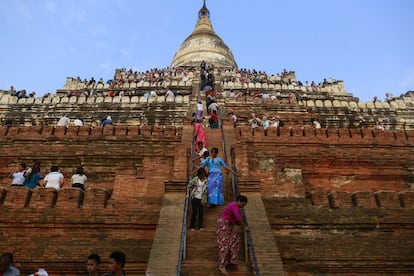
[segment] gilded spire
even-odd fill
[[[205,17],[210,18],[210,13],[207,7],[206,8],[206,4],[205,0],[204,1],[204,3],[202,7],[199,12],[199,19],[202,19],[200,18]]]
[[[198,14],[199,18],[193,31],[180,46],[176,52],[170,67],[176,68],[182,66],[198,66],[203,61],[210,65],[218,67],[225,67],[238,68],[231,51],[221,38],[214,32],[210,19],[210,13],[206,5],[206,1],[205,0]]]

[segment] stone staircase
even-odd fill
[[[204,208],[204,231],[197,230],[193,231],[188,230],[187,235],[187,253],[186,258],[183,263],[181,276],[194,276],[198,275],[209,276],[222,275],[220,271],[217,269],[218,255],[218,250],[216,244],[216,237],[215,232],[217,219],[225,206],[220,206],[213,208]],[[246,265],[244,258],[244,248],[243,244],[244,238],[243,231],[241,231],[242,241],[241,249],[239,257],[240,265],[230,265],[226,268],[231,275],[254,275],[248,262]],[[188,215],[188,222],[190,221],[191,211],[191,206]]]

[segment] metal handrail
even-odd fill
[[[250,231],[246,231],[244,236],[245,238],[245,248],[248,250],[245,250],[245,260],[249,259],[248,258],[248,254],[250,251],[250,255],[252,263],[253,268],[256,276],[260,276],[260,270],[258,266],[257,259],[255,251],[252,237]],[[240,193],[240,188],[239,188],[237,175],[234,175],[232,179],[234,192],[235,197],[239,195]],[[232,169],[236,172],[237,172],[235,164],[235,156],[234,149],[232,146],[230,153],[232,161]],[[246,213],[244,209],[242,209],[242,215],[245,222],[248,226],[247,216]]]
[[[180,276],[182,271],[182,263],[183,261],[186,257],[186,245],[187,225],[187,221],[189,205],[190,204],[189,189],[188,187],[192,179],[192,175],[194,168],[194,163],[193,163],[195,148],[195,138],[193,137],[191,145],[190,156],[190,162],[188,170],[188,181],[186,189],[186,197],[184,205],[183,218],[181,237],[177,266],[177,276]]]

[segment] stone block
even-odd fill
[[[77,102],[75,103],[79,104],[83,104],[86,103],[87,99],[85,96],[79,96],[81,97],[77,98]]]
[[[131,99],[131,103],[139,103],[140,102],[140,98],[137,96],[132,96]]]
[[[88,104],[92,104],[96,102],[96,97],[95,96],[91,96],[87,98],[87,102]]]
[[[369,209],[373,208],[377,208],[377,205],[374,193],[373,192],[365,191],[357,191],[352,194],[352,198],[354,206],[361,207]]]
[[[175,102],[178,103],[182,103],[183,101],[183,96],[179,95],[178,94],[175,98]]]
[[[140,131],[140,127],[138,126],[133,126],[129,125],[131,126],[127,126],[127,136],[134,137],[138,136]]]
[[[71,96],[69,99],[69,103],[73,104],[77,103],[78,99],[78,97],[76,96]]]
[[[165,96],[159,96],[157,99],[157,103],[161,103],[161,104],[165,102]]]
[[[342,105],[341,106],[341,101],[337,100],[334,100],[332,104],[334,107],[341,107]]]
[[[19,98],[17,102],[19,104],[25,104],[27,99],[25,98]]]
[[[318,107],[324,107],[323,101],[321,100],[316,100],[315,102],[315,106]]]
[[[8,104],[16,104],[18,102],[18,98],[15,96],[10,96],[8,102]]]
[[[402,207],[407,208],[414,208],[414,191],[404,191],[399,193],[400,200]]]
[[[139,97],[139,103],[148,103],[148,98],[144,96],[140,96],[142,97]]]
[[[346,191],[334,191],[336,192],[331,192],[328,196],[331,208],[351,208],[353,207],[353,203],[351,193]]]
[[[313,206],[318,207],[324,207],[329,208],[330,206],[328,195],[329,194],[327,191],[321,190],[317,190],[307,193],[306,197],[310,199],[312,203]]]
[[[107,190],[100,188],[87,188],[84,193],[84,197],[82,207],[84,209],[102,209],[106,207],[108,199],[109,199],[110,195]]]
[[[124,103],[130,103],[130,99],[131,100],[129,96],[125,96],[121,98],[121,102]]]
[[[46,208],[51,208],[55,206],[57,198],[57,193],[56,189],[52,188],[42,188],[38,187],[33,190],[31,199],[28,207],[41,209]]]
[[[307,106],[310,107],[314,107],[315,105],[314,101],[312,100],[307,100],[306,103]]]
[[[77,188],[64,188],[59,191],[58,196],[56,203],[56,208],[63,209],[68,209],[73,210],[79,208],[82,204],[84,193],[81,189]]]
[[[401,206],[398,192],[392,191],[377,191],[376,193],[375,191],[375,196],[377,203],[378,207],[385,208],[400,208]]]
[[[0,104],[8,104],[9,102],[9,100],[10,96],[8,95],[3,95],[0,100]]]
[[[7,207],[14,209],[23,208],[28,206],[28,203],[32,192],[30,188],[24,187],[11,187],[7,189],[3,188],[2,192],[2,196],[4,192],[4,196],[3,203],[2,206]]]

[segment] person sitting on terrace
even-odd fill
[[[262,123],[263,128],[266,132],[267,130],[268,129],[270,125],[270,120],[266,117],[268,116],[263,116]]]
[[[69,128],[70,121],[69,117],[66,116],[68,115],[65,115],[61,117],[57,123],[57,126],[63,126],[67,128],[68,126]]]
[[[84,170],[82,166],[79,166],[76,170],[75,174],[73,174],[71,178],[72,184],[72,188],[79,188],[83,191],[85,191],[85,183],[87,179],[87,177],[84,172]]]
[[[374,129],[379,130],[385,131],[385,125],[379,121],[377,121],[375,126]]]
[[[12,177],[12,182],[11,187],[20,187],[24,186],[25,177],[26,163],[20,163],[18,168],[16,171],[12,172],[8,175],[11,179]]]
[[[53,166],[51,166],[50,171],[44,178],[44,182],[43,186],[46,188],[53,188],[59,191],[61,187],[63,187],[64,182],[64,178],[63,174],[59,172],[59,167],[55,165]]]
[[[237,124],[238,117],[237,119],[237,117],[233,112],[229,112],[228,114],[231,118],[233,123],[233,127],[236,128]]]
[[[35,161],[32,167],[27,170],[25,174],[24,186],[29,188],[32,189],[39,185],[40,175],[40,163],[39,161]]]
[[[273,117],[272,117],[270,121],[270,127],[277,128],[279,127],[279,118]]]
[[[320,129],[321,128],[321,124],[315,119],[312,119],[311,121],[315,129]]]
[[[165,95],[166,99],[168,97],[175,97],[175,96],[172,90],[170,89],[168,89]]]
[[[100,126],[104,127],[105,126],[109,125],[113,125],[113,122],[111,116],[107,116],[106,119],[102,120],[100,124]]]
[[[155,90],[152,90],[150,93],[150,97],[152,98],[156,98],[157,96],[157,92],[156,94]]]
[[[261,121],[256,115],[255,113],[251,113],[251,117],[248,121],[249,124],[251,128],[252,132],[253,132],[255,128],[256,128],[260,125]]]
[[[82,120],[81,120],[77,118],[76,118],[73,123],[74,123],[74,126],[83,126],[83,124]]]

